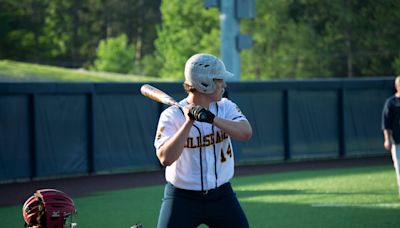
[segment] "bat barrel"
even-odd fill
[[[140,91],[143,95],[155,101],[168,105],[177,105],[177,102],[170,96],[161,90],[158,89],[148,84],[145,84],[141,86]]]

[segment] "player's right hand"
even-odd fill
[[[385,140],[384,143],[384,148],[389,151],[391,151],[391,146],[392,148],[391,142],[389,140]]]
[[[187,121],[191,120],[189,121],[194,122],[195,119],[194,119],[190,113],[191,106],[192,107],[194,106],[192,105],[188,105],[182,108],[182,109],[184,113],[186,120]]]

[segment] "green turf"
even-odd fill
[[[384,166],[293,172],[259,175],[233,178],[232,184],[248,217],[251,227],[261,228],[266,227],[360,227],[400,227],[400,200],[397,195],[394,169],[390,165]],[[84,197],[78,197],[74,199],[79,213],[77,217],[78,227],[127,227],[138,222],[143,223],[144,227],[155,227],[164,186],[155,186],[142,188],[121,190],[109,192],[101,192]],[[21,205],[12,207],[0,208],[0,224],[6,224],[6,227],[22,227]]]
[[[400,202],[397,193],[394,170],[390,165],[377,167],[299,172],[238,178],[233,181],[236,191],[250,221],[251,227],[380,227],[400,227]]]
[[[0,81],[12,82],[15,81],[34,81],[38,82],[42,81],[77,82],[129,82],[152,81],[162,81],[159,78],[143,76],[101,72],[94,72],[81,69],[73,69],[51,66],[4,60],[0,60]]]

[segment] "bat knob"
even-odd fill
[[[205,113],[199,113],[198,117],[199,121],[205,121],[207,118],[207,114]]]

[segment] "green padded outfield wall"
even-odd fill
[[[155,102],[141,95],[139,91],[141,83],[0,83],[0,183],[19,180],[130,171],[140,171],[161,168],[156,157],[153,142],[159,115],[166,106]],[[393,77],[313,80],[305,81],[285,81],[229,82],[226,96],[238,104],[253,126],[253,138],[245,142],[234,141],[234,149],[237,165],[274,162],[294,161],[308,159],[321,159],[388,155],[383,148],[382,133],[380,125],[383,103],[393,92]],[[171,83],[150,83],[167,92],[178,100],[183,99],[186,95],[180,82]]]

